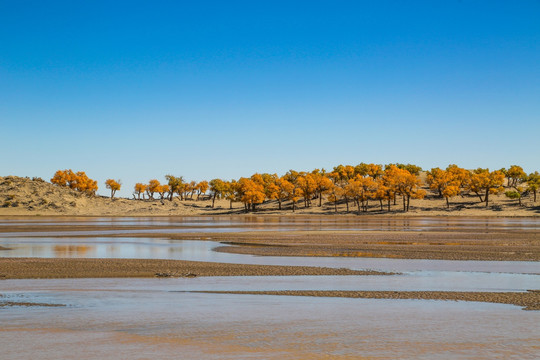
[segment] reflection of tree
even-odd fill
[[[83,257],[90,251],[91,247],[84,245],[56,245],[52,248],[56,257]]]

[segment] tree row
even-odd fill
[[[381,211],[390,211],[392,204],[396,205],[398,199],[402,203],[403,211],[409,211],[411,199],[422,199],[427,195],[420,177],[422,168],[409,164],[392,164],[384,165],[362,163],[356,166],[340,165],[335,167],[330,171],[316,169],[310,172],[300,172],[291,170],[282,176],[275,174],[257,174],[235,180],[214,179],[210,181],[188,182],[181,176],[167,175],[163,184],[155,178],[146,183],[137,183],[134,187],[133,197],[137,200],[153,199],[170,200],[174,199],[187,200],[211,199],[214,208],[216,199],[228,199],[232,210],[234,202],[242,202],[246,211],[254,211],[259,205],[269,201],[275,201],[280,211],[286,202],[294,213],[300,203],[306,208],[315,205],[322,206],[324,199],[338,212],[338,204],[344,204],[348,213],[353,206],[359,213],[368,211],[370,201],[377,203]],[[538,189],[540,185],[540,174],[536,172],[527,175],[520,166],[513,165],[509,168],[492,171],[485,169],[468,170],[450,164],[446,169],[433,168],[425,173],[426,185],[440,197],[445,199],[449,209],[453,197],[474,195],[488,207],[490,195],[505,193],[507,197],[517,200],[520,204],[523,197],[532,192],[535,203]],[[97,191],[97,182],[88,178],[84,172],[75,173],[71,170],[58,170],[50,181],[55,184],[68,187],[92,195]],[[121,181],[109,179],[104,183],[111,192],[111,199],[121,188]]]

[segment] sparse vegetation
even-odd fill
[[[433,211],[461,214],[470,210],[479,211],[480,205],[492,211],[530,211],[521,215],[536,215],[535,206],[540,179],[538,171],[527,175],[520,166],[513,165],[506,169],[492,171],[486,169],[467,170],[451,164],[446,169],[434,168],[424,172],[420,167],[410,164],[392,164],[386,165],[361,163],[357,165],[338,165],[331,170],[317,169],[308,172],[291,170],[282,176],[267,173],[257,174],[235,180],[213,179],[209,181],[187,181],[181,176],[167,175],[163,184],[157,179],[135,184],[132,201],[127,203],[125,199],[116,199],[116,193],[122,188],[119,180],[108,179],[104,186],[111,191],[110,196],[121,210],[106,204],[107,212],[123,213],[160,212],[183,214],[238,212],[271,212],[288,211],[306,213],[383,213],[410,212],[428,214]],[[97,181],[88,178],[84,172],[74,172],[70,170],[58,170],[51,180],[55,187],[39,178],[21,178],[10,175],[0,179],[0,203],[2,208],[15,208],[34,210],[44,210],[84,214],[88,206],[84,204],[97,189]],[[151,201],[160,200],[161,205],[135,205],[134,200]],[[97,212],[104,197],[93,197],[93,212]],[[21,190],[22,183],[28,185],[27,190]],[[237,202],[242,203],[242,207],[234,206]],[[65,192],[58,193],[64,187]]]

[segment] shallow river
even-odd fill
[[[350,230],[371,231],[463,231],[482,232],[515,231],[539,234],[540,228],[540,218],[448,217],[398,217],[364,216],[341,217],[301,216],[294,217],[278,216],[221,216],[217,217],[208,216],[204,217],[115,217],[111,218],[103,217],[23,218],[10,218],[0,219],[0,236],[18,236],[35,235],[35,233],[8,233],[1,228],[16,226],[23,228],[39,227],[42,234],[54,236],[86,235],[95,236],[112,234],[139,233],[150,233],[223,232],[258,231],[289,231],[293,230],[316,231]],[[64,226],[62,231],[51,229]],[[80,230],[90,226],[91,230]]]
[[[28,257],[157,258],[259,264],[328,266],[403,272],[396,276],[210,277],[187,279],[66,279],[0,281],[0,301],[20,301],[67,305],[63,307],[0,307],[0,346],[3,359],[72,359],[75,350],[79,359],[127,358],[132,359],[312,359],[409,358],[413,359],[480,358],[540,358],[540,312],[522,310],[516,306],[484,303],[416,300],[385,300],[291,297],[198,293],[193,291],[206,290],[445,290],[470,291],[520,291],[540,288],[539,262],[459,261],[348,258],[267,257],[221,253],[212,250],[220,243],[208,241],[174,241],[165,239],[100,237],[84,238],[56,238],[47,231],[36,237],[25,237],[25,233],[3,233],[0,244],[13,250],[0,251],[0,256]],[[156,229],[143,229],[158,232],[170,227],[178,231],[200,231],[207,226],[215,231],[255,228],[235,219],[209,222],[208,218],[175,220],[161,219],[103,219],[62,221],[40,220],[0,221],[0,227],[16,224],[31,226],[38,222],[47,226],[67,225],[74,229],[90,222],[98,227],[115,225],[115,231],[130,231],[121,227],[156,225]],[[526,219],[500,219],[488,225],[482,220],[435,221],[427,218],[413,220],[408,226],[411,231],[430,231],[446,226],[468,228],[488,226],[490,232],[500,228],[535,232],[539,222]],[[310,219],[282,225],[284,230],[291,228],[332,229],[337,223]],[[373,229],[375,224],[341,220],[340,226]],[[399,219],[383,226],[399,230],[405,224]],[[254,225],[260,230],[276,230],[275,225]]]

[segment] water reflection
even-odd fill
[[[453,358],[457,354],[465,358],[536,358],[538,347],[540,313],[523,311],[511,305],[438,301],[319,298],[210,294],[175,292],[192,288],[193,281],[206,281],[209,288],[217,278],[198,279],[105,279],[9,280],[0,282],[0,289],[7,298],[46,303],[61,303],[69,306],[62,308],[3,308],[0,342],[3,358],[12,359],[42,358],[47,359],[72,359],[74,346],[83,350],[76,356],[80,359],[103,359],[113,355],[125,358],[151,358],[156,359],[177,358],[180,353],[183,359],[235,359],[246,358],[281,359],[285,358],[316,359],[398,358],[435,359]]]
[[[171,232],[198,231],[202,229],[213,231],[279,230],[360,230],[383,231],[443,231],[447,230],[468,231],[476,230],[481,231],[530,231],[537,232],[540,228],[540,217],[522,218],[468,217],[403,217],[365,216],[333,217],[301,216],[278,216],[274,217],[262,216],[209,216],[207,217],[161,217],[109,218],[101,217],[89,218],[69,217],[58,219],[54,218],[5,218],[0,221],[0,227],[15,226],[26,228],[34,226],[45,227],[69,227],[69,231],[74,231],[79,227],[95,227],[97,232],[101,228],[107,228],[108,233],[130,229],[144,230],[161,231],[166,230]],[[98,235],[94,232],[89,234]]]
[[[323,277],[318,277],[321,284],[306,282],[306,287],[296,283],[303,289],[308,289],[312,286],[318,286],[317,289],[331,289],[338,284],[342,284],[351,291],[361,285],[365,289],[391,290],[396,289],[419,290],[442,290],[509,291],[533,289],[538,287],[540,268],[540,262],[492,261],[465,261],[365,258],[313,257],[291,257],[257,256],[216,252],[215,248],[224,245],[213,241],[159,239],[155,238],[45,238],[41,239],[29,238],[17,238],[15,242],[0,241],[1,245],[13,249],[6,251],[0,251],[0,256],[9,257],[57,257],[165,259],[267,265],[310,266],[340,268],[344,267],[358,270],[369,269],[384,271],[405,272],[407,276],[393,277],[368,277],[360,283],[348,277],[331,279],[325,286]],[[287,289],[288,281],[279,289]],[[269,281],[273,286],[278,285],[273,281]],[[305,276],[301,281],[307,281]],[[264,288],[270,290],[276,288]]]

